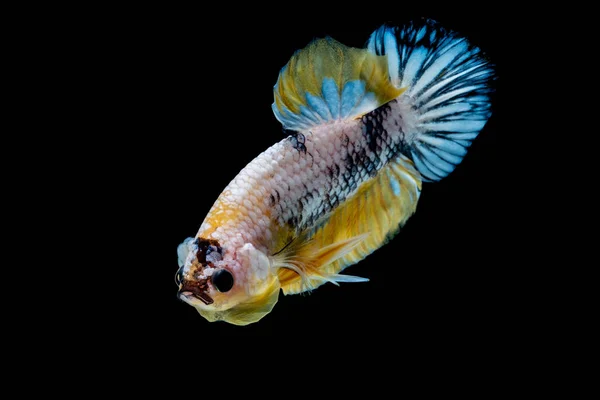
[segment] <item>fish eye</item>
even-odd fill
[[[181,284],[183,280],[183,267],[182,267],[180,268],[179,268],[175,276],[175,281],[178,286],[181,285]]]
[[[226,292],[230,290],[233,286],[234,281],[233,276],[230,272],[224,269],[220,269],[213,273],[211,278],[212,282],[216,289],[220,292]]]

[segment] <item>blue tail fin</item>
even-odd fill
[[[480,50],[455,33],[441,28],[435,21],[427,20],[400,27],[382,26],[372,34],[367,44],[368,50],[378,55],[387,55],[390,78],[395,87],[407,89],[399,98],[408,106],[399,111],[408,115],[399,116],[406,121],[412,121],[409,132],[405,132],[407,156],[411,158],[424,180],[437,181],[448,175],[461,162],[473,140],[479,133],[491,115],[489,95],[492,91],[489,84],[493,77],[492,66],[483,56]]]

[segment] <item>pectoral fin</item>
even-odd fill
[[[336,285],[340,282],[365,282],[369,279],[354,276],[331,273],[324,271],[323,267],[332,263],[349,253],[359,244],[369,236],[369,232],[354,237],[337,242],[332,243],[324,247],[319,247],[319,242],[313,238],[309,238],[309,232],[305,232],[296,238],[291,242],[281,251],[272,257],[272,265],[276,268],[291,270],[300,277],[301,283],[302,291],[310,290],[315,288],[326,282],[332,283]]]

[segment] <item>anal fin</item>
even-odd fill
[[[285,294],[293,294],[313,289],[327,282],[362,282],[368,279],[338,274],[345,268],[361,260],[387,242],[415,211],[421,188],[421,178],[409,159],[401,155],[379,171],[377,175],[360,186],[357,191],[313,228],[301,233],[295,238],[281,251],[272,257],[272,266],[279,268],[278,275],[281,286]]]

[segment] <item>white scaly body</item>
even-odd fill
[[[195,307],[209,321],[221,320],[240,325],[255,322],[272,310],[281,288],[286,293],[296,293],[315,288],[325,282],[359,282],[365,279],[337,274],[384,244],[415,211],[421,188],[421,180],[438,181],[454,170],[489,117],[489,80],[493,78],[491,68],[480,52],[455,34],[444,30],[430,21],[400,29],[384,26],[372,34],[366,49],[351,49],[329,39],[318,40],[296,54],[282,70],[275,89],[274,113],[288,131],[289,136],[260,154],[242,170],[224,190],[208,213],[194,240],[186,240],[178,250],[181,267],[177,277],[182,299]]]

